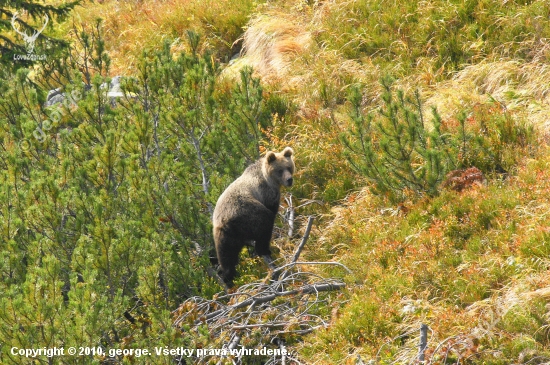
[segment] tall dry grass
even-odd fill
[[[536,60],[527,63],[516,60],[510,59],[495,61],[484,61],[477,64],[468,66],[454,75],[452,79],[438,83],[429,91],[430,97],[427,104],[436,106],[444,118],[451,118],[455,116],[462,110],[466,110],[479,103],[484,103],[492,99],[498,102],[509,111],[519,114],[526,120],[541,130],[546,132],[550,131],[550,67],[547,63]]]
[[[135,72],[137,61],[144,49],[159,49],[165,41],[169,41],[174,52],[189,51],[186,39],[186,30],[193,30],[202,36],[201,49],[210,49],[221,62],[227,62],[233,53],[233,43],[242,36],[243,28],[248,21],[251,13],[256,10],[257,3],[252,0],[153,0],[149,1],[127,0],[107,0],[100,2],[88,2],[76,10],[73,16],[73,22],[77,28],[95,23],[95,19],[99,18],[103,19],[104,36],[107,49],[113,61],[112,70],[114,74],[127,74]]]
[[[310,33],[306,30],[294,19],[287,15],[280,13],[260,14],[249,21],[247,29],[243,36],[243,52],[248,62],[262,77],[266,82],[272,79],[279,80],[288,76],[292,66],[296,59],[305,53],[312,45],[312,38]]]

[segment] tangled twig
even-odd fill
[[[341,279],[325,278],[317,274],[297,269],[297,264],[309,264],[305,262],[297,262],[299,254],[292,256],[291,263],[277,268],[277,279],[269,282],[255,282],[241,286],[235,292],[217,296],[214,300],[197,297],[188,298],[174,313],[174,326],[186,331],[191,337],[198,338],[206,332],[208,338],[196,346],[202,350],[194,353],[193,363],[209,363],[213,361],[221,364],[224,359],[235,364],[241,364],[246,356],[262,356],[266,364],[299,364],[297,357],[286,345],[286,341],[328,326],[328,312],[324,310],[329,292],[344,288],[345,284]],[[346,267],[339,263],[332,263],[343,267],[349,271]],[[306,236],[301,245],[305,244]],[[312,221],[310,218],[309,230]]]
[[[346,285],[338,279],[325,279],[316,274],[302,271],[284,271],[281,279],[270,284],[258,282],[242,286],[235,292],[210,300],[199,297],[192,297],[185,301],[174,313],[176,317],[174,325],[179,328],[188,328],[188,333],[199,333],[201,327],[208,329],[210,341],[204,349],[228,349],[223,354],[237,364],[241,363],[243,357],[252,353],[232,351],[238,348],[252,348],[256,349],[269,348],[279,349],[271,358],[271,364],[292,360],[289,351],[281,345],[275,347],[271,345],[273,339],[304,335],[317,329],[328,327],[328,322],[319,305],[326,303],[326,292],[341,289]],[[212,360],[213,356],[209,355],[194,359],[193,363],[204,363]],[[246,340],[246,344],[240,344]]]

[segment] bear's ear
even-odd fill
[[[286,147],[283,151],[283,156],[289,158],[287,157],[291,157],[293,154],[293,149],[289,147]]]
[[[266,160],[268,164],[270,164],[276,160],[276,154],[274,152],[270,151],[266,154]]]

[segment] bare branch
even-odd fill
[[[271,284],[256,282],[241,286],[236,292],[220,296],[215,300],[194,297],[187,300],[173,313],[175,317],[174,326],[185,330],[189,334],[198,334],[208,327],[209,337],[213,341],[207,345],[210,349],[225,349],[229,352],[216,358],[209,356],[193,359],[194,363],[220,362],[224,356],[229,356],[237,363],[241,363],[243,355],[239,349],[245,348],[240,344],[246,338],[247,347],[252,343],[257,350],[273,344],[272,339],[276,337],[282,340],[286,336],[300,336],[328,326],[329,320],[318,314],[320,307],[326,305],[325,293],[344,288],[346,283],[335,279],[325,279],[317,274],[294,270],[294,272],[284,271],[285,277]],[[272,357],[268,363],[275,364],[292,361],[299,363],[286,346],[278,342],[279,355]]]
[[[284,198],[288,205],[288,222],[289,228],[288,233],[288,237],[292,237],[294,233],[294,227],[295,209],[296,209],[293,205],[292,194],[289,194],[289,196]]]
[[[328,261],[330,262],[294,262],[281,266],[274,270],[274,272],[282,271],[284,269],[295,266],[296,265],[336,265],[344,268],[348,273],[352,274],[352,271],[344,265],[338,262],[332,262]]]
[[[303,237],[301,242],[296,251],[293,258],[293,263],[296,263],[309,237],[309,236],[312,226],[314,218],[315,217],[311,216],[308,219],[308,223]]]
[[[232,327],[233,330],[239,330],[256,328],[263,327],[283,327],[288,325],[288,323],[286,322],[278,322],[276,323],[262,323],[246,325],[237,325]]]

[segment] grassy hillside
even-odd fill
[[[335,208],[328,227],[320,229],[318,241],[327,258],[338,260],[352,268],[357,285],[353,287],[348,306],[338,309],[333,327],[307,341],[303,352],[327,363],[353,360],[358,353],[368,360],[378,354],[384,363],[400,359],[397,363],[412,361],[417,353],[421,323],[428,324],[431,331],[428,352],[439,361],[448,355],[450,362],[505,364],[522,363],[537,357],[546,358],[548,345],[548,278],[547,201],[546,197],[548,156],[545,149],[538,158],[525,161],[514,176],[503,180],[496,180],[461,193],[446,191],[434,199],[422,199],[406,206],[405,211],[392,208],[381,209],[381,202],[366,191],[350,194],[344,206]]]
[[[29,326],[45,324],[28,310],[15,311],[18,302],[32,302],[51,315],[51,333],[33,340],[55,339],[65,316],[75,315],[75,323],[86,329],[75,336],[68,325],[64,334],[106,346],[197,345],[170,328],[170,312],[191,295],[210,296],[220,288],[211,280],[203,280],[206,258],[195,253],[211,241],[208,211],[222,190],[260,152],[292,146],[296,154],[297,177],[292,193],[297,202],[300,225],[310,213],[319,217],[302,257],[311,261],[339,261],[352,271],[316,266],[306,268],[322,275],[344,278],[347,290],[328,299],[321,313],[331,313],[330,326],[289,342],[302,363],[329,364],[405,364],[417,361],[421,324],[429,325],[426,361],[432,364],[537,364],[550,362],[550,215],[550,152],[548,141],[550,114],[550,5],[549,1],[435,0],[418,2],[370,0],[284,1],[106,0],[81,4],[67,21],[50,32],[74,43],[73,56],[95,59],[91,91],[76,110],[69,105],[46,143],[32,139],[39,113],[51,113],[40,106],[47,90],[35,91],[29,79],[43,85],[39,68],[0,84],[7,101],[0,105],[3,176],[3,244],[0,265],[6,297],[0,307],[5,323],[0,332],[12,335],[18,320]],[[360,168],[381,160],[389,176],[397,161],[406,161],[411,174],[433,171],[432,191],[406,187],[373,190],[379,181]],[[117,74],[134,78],[125,87],[140,97],[127,99],[122,108],[111,107],[100,83]],[[485,179],[460,191],[444,186],[445,175],[454,168],[479,167]],[[247,257],[241,262],[239,284],[263,277],[264,267]],[[417,115],[415,131],[400,128],[396,136],[411,137],[405,149],[386,141],[392,121],[410,125]],[[279,255],[290,254],[300,239],[276,237]],[[402,91],[405,108],[393,111],[383,81],[392,78],[391,94],[397,104]],[[104,49],[85,45],[81,31],[100,36]],[[372,145],[374,155],[351,149],[346,140]],[[56,300],[36,299],[33,293],[41,288]],[[83,325],[98,315],[106,316],[100,325]],[[18,138],[28,140],[32,148],[22,149]],[[22,347],[25,334],[10,341]],[[107,67],[99,61],[104,53],[110,61]],[[409,150],[408,158],[390,157]],[[130,310],[133,322],[120,318]],[[33,277],[52,278],[48,285]],[[80,314],[92,302],[93,312]],[[434,107],[440,117],[430,117]]]

